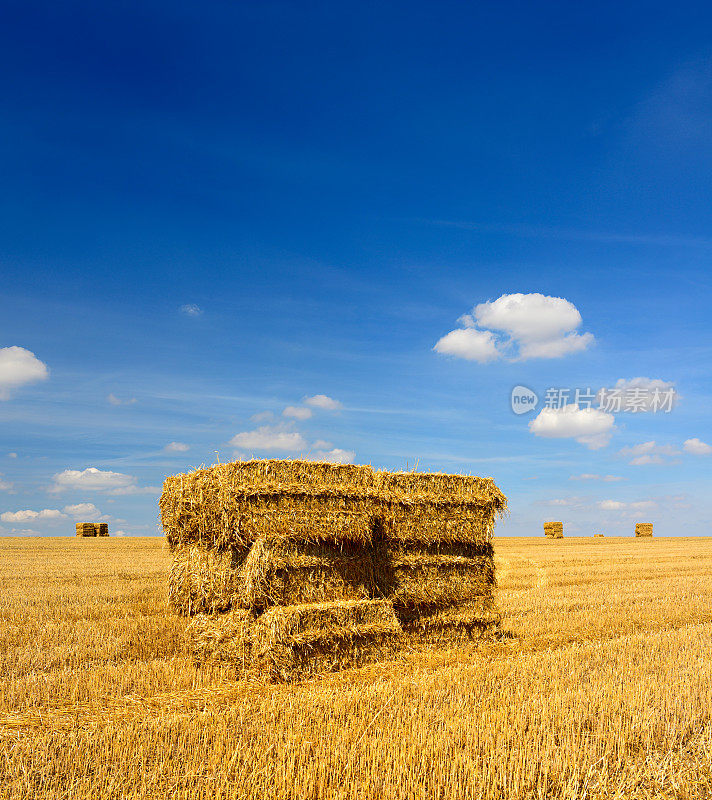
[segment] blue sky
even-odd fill
[[[72,535],[74,520],[108,517],[113,532],[156,534],[158,488],[166,475],[233,457],[309,455],[394,469],[417,468],[492,475],[510,498],[511,514],[498,533],[539,536],[544,519],[562,519],[570,534],[631,534],[633,522],[653,520],[660,536],[711,533],[712,271],[712,13],[705,4],[377,3],[76,3],[9,2],[0,35],[0,165],[3,187],[0,218],[0,535]],[[679,398],[670,413],[543,408],[547,388],[615,388],[645,387],[673,388]],[[535,411],[517,416],[510,408],[511,389],[525,385],[540,397]]]

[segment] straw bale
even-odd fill
[[[636,523],[635,528],[635,537],[653,537],[653,523]]]
[[[211,662],[230,663],[240,670],[249,670],[253,668],[252,651],[252,628],[256,617],[245,609],[238,609],[225,614],[215,615],[199,614],[193,618],[187,632],[190,640],[194,660],[199,664]]]
[[[199,545],[183,545],[175,548],[173,566],[169,579],[169,601],[181,614],[210,613],[239,608],[251,609],[258,612],[275,605],[289,605],[351,599],[371,599],[376,593],[371,553],[359,545],[349,542],[337,544],[258,539],[247,553],[243,547],[220,550]]]
[[[419,614],[410,618],[401,618],[405,641],[410,644],[427,643],[455,643],[462,640],[478,637],[495,630],[501,621],[492,596],[473,597],[469,602],[444,608],[435,609],[429,614]]]
[[[235,545],[247,546],[259,538],[369,542],[376,522],[383,521],[395,538],[417,538],[435,542],[442,537],[478,541],[491,537],[494,515],[506,512],[506,499],[490,478],[437,474],[376,472],[369,466],[341,465],[293,460],[259,460],[222,464],[166,478],[160,503],[162,523],[171,547],[187,542],[209,544],[220,548]]]
[[[320,672],[336,670],[377,660],[394,651],[401,629],[390,602],[384,600],[370,600],[297,605],[273,608],[256,618],[245,610],[212,617],[203,615],[195,618],[190,627],[194,657],[199,662],[226,662],[245,670],[268,676],[271,680],[291,680]]]
[[[415,611],[428,613],[434,609],[460,604],[476,597],[492,596],[495,585],[495,571],[492,544],[451,543],[446,542],[423,545],[396,543],[390,541],[384,544],[385,557],[374,559],[377,589],[392,601],[400,618]]]
[[[108,523],[99,523],[96,527],[98,527],[97,536],[105,537],[109,537]]]
[[[244,590],[240,571],[247,554],[246,549],[234,547],[226,550],[218,550],[198,545],[184,545],[173,550],[173,562],[169,577],[169,603],[180,613],[188,616],[201,613],[214,613],[240,607]]]
[[[492,538],[495,521],[495,512],[491,506],[464,505],[437,505],[430,503],[390,505],[383,511],[383,528],[385,537],[397,541],[419,543],[448,542],[467,542],[476,544],[489,542]]]
[[[544,533],[547,538],[563,538],[563,523],[558,521],[552,522],[544,522]]]
[[[603,538],[604,536],[604,534],[602,533],[596,533],[592,535],[595,537],[593,538]]]
[[[75,527],[76,531],[76,536],[81,537],[92,537],[97,536],[98,530],[94,523],[76,523]]]

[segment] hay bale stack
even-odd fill
[[[653,537],[653,523],[636,523],[635,530],[635,537]]]
[[[191,624],[195,657],[248,663],[274,677],[309,673],[310,669],[330,669],[379,657],[401,633],[456,638],[492,626],[496,617],[492,595],[495,584],[492,539],[495,517],[506,510],[506,499],[490,478],[376,471],[369,467],[296,461],[267,460],[225,464],[166,479],[161,500],[161,518],[174,559],[169,584],[169,601],[183,615],[205,614]],[[314,614],[320,615],[322,627],[314,628]]]
[[[109,537],[108,524],[106,523],[76,523],[76,537],[94,537],[101,536]]]
[[[593,538],[603,538],[604,536],[604,534],[602,533],[596,533],[592,535],[595,537]]]
[[[559,521],[555,521],[551,522],[544,522],[544,532],[546,537],[556,539],[564,538],[563,529],[563,523]]]

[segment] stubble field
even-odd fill
[[[354,798],[700,798],[712,795],[712,539],[495,539],[503,629],[497,640],[448,649],[407,652],[400,659],[291,685],[239,682],[226,670],[196,670],[185,650],[185,622],[166,607],[166,582],[170,559],[161,539],[0,539],[0,798]]]

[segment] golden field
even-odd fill
[[[701,798],[712,794],[712,539],[540,539],[495,539],[502,631],[497,639],[446,650],[405,652],[400,659],[291,685],[238,682],[227,670],[196,670],[185,650],[185,622],[166,607],[166,584],[170,558],[161,539],[0,539],[0,798],[359,798]]]

